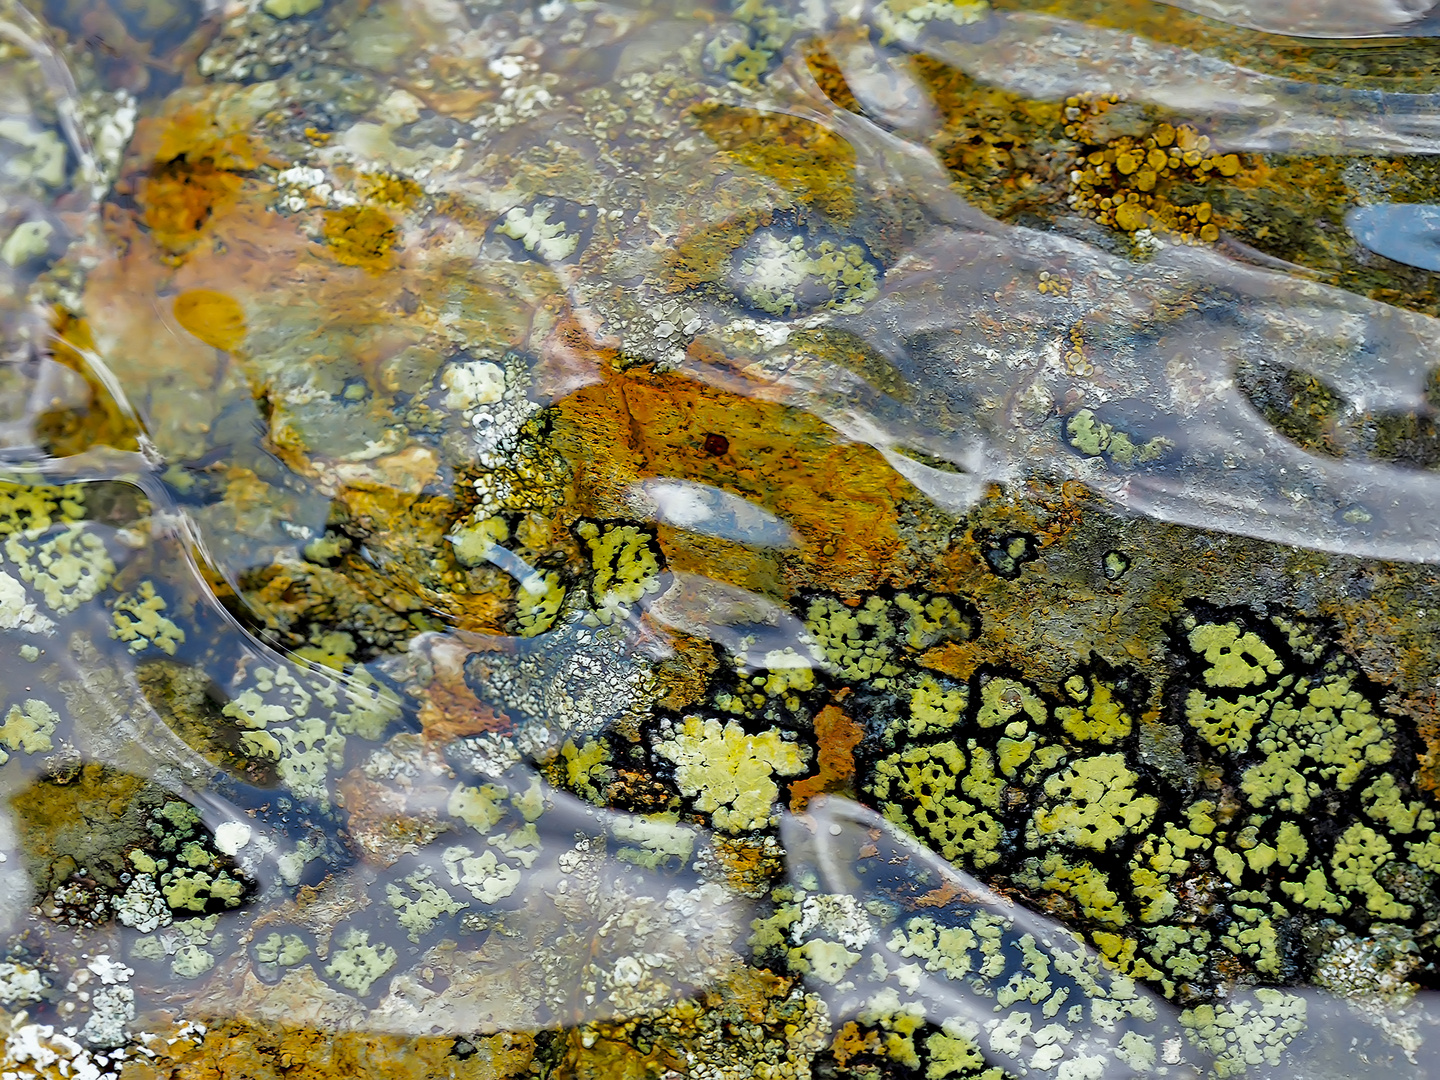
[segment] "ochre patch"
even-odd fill
[[[227,294],[206,289],[194,289],[180,294],[174,301],[173,310],[176,321],[195,337],[216,348],[231,352],[243,341],[246,333],[245,311],[235,299]]]

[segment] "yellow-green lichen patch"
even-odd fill
[[[882,597],[872,596],[853,609],[832,596],[820,596],[810,602],[806,615],[806,628],[819,647],[826,661],[845,680],[884,687],[889,677],[899,673],[900,669],[895,660],[897,630],[890,605]]]
[[[589,549],[593,570],[591,593],[595,619],[607,625],[628,615],[633,606],[660,589],[661,556],[652,535],[634,526],[621,524],[601,526],[591,522],[582,522],[576,528],[576,533]]]
[[[982,806],[962,795],[967,769],[966,753],[952,741],[907,747],[876,764],[870,788],[887,817],[904,822],[946,858],[961,864],[983,869],[999,860],[1003,829],[996,817]]]
[[[0,742],[9,752],[0,751],[0,764],[9,759],[10,753],[22,752],[29,754],[48,752],[53,748],[52,738],[61,719],[52,707],[42,699],[27,699],[22,705],[12,705],[6,714],[4,722],[0,727]]]
[[[1281,810],[1302,814],[1325,785],[1344,791],[1353,786],[1367,767],[1388,763],[1395,755],[1393,718],[1377,712],[1371,702],[1355,688],[1353,668],[1337,662],[1316,684],[1303,677],[1296,682],[1292,692],[1274,702],[1266,722],[1256,731],[1255,742],[1267,755],[1245,772],[1240,785],[1252,804],[1260,808],[1272,802]]]
[[[1203,657],[1206,665],[1203,675],[1206,685],[1211,687],[1238,688],[1260,685],[1283,670],[1283,665],[1273,649],[1256,632],[1247,630],[1234,623],[1206,623],[1199,623],[1189,630],[1187,641],[1191,650]]]
[[[334,983],[359,997],[365,997],[376,983],[393,969],[398,959],[398,953],[386,943],[371,944],[369,931],[351,928],[338,935],[338,945],[332,948],[329,959],[323,970]]]
[[[84,522],[73,522],[54,530],[37,534],[34,530],[11,533],[4,542],[6,558],[15,566],[17,575],[38,594],[53,613],[68,614],[93,598],[108,585],[115,572],[115,565],[101,537]]]
[[[1120,754],[1104,754],[1072,760],[1067,768],[1048,777],[1042,786],[1048,805],[1036,811],[1031,820],[1031,845],[1050,840],[1102,851],[1127,834],[1142,831],[1150,825],[1159,807],[1155,796],[1137,794],[1137,778]]]
[[[654,752],[675,765],[675,783],[683,796],[692,799],[696,810],[710,814],[716,828],[730,833],[767,827],[772,822],[779,789],[773,778],[803,775],[811,756],[810,749],[774,729],[755,734],[748,733],[738,722],[691,716],[663,731]]]
[[[1088,676],[1079,672],[1064,681],[1061,688],[1063,704],[1055,708],[1055,717],[1060,721],[1063,731],[1072,739],[1082,742],[1093,742],[1103,746],[1113,745],[1127,738],[1134,729],[1134,721],[1128,703],[1124,701],[1114,684],[1099,676]]]
[[[1107,460],[1126,468],[1159,460],[1175,445],[1170,440],[1157,436],[1139,443],[1127,432],[1099,419],[1090,409],[1080,409],[1068,419],[1065,428],[1069,444],[1088,457],[1104,456]]]
[[[152,646],[173,657],[178,646],[185,642],[185,632],[164,614],[168,603],[157,593],[153,582],[147,580],[140,583],[135,592],[123,594],[114,601],[111,636],[126,643],[130,652],[137,653]]]
[[[515,593],[515,620],[521,637],[533,637],[552,629],[560,612],[568,592],[561,574],[552,570],[538,570],[521,580]]]
[[[19,533],[33,538],[42,535],[57,523],[72,523],[84,518],[85,484],[72,484],[60,486],[19,484],[8,481],[0,481],[0,536],[9,536]]]

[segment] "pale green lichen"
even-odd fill
[[[857,310],[878,294],[879,273],[864,247],[857,243],[835,243],[828,240],[813,241],[801,233],[785,239],[768,231],[753,237],[735,271],[737,290],[745,300],[771,315],[780,316],[792,315],[801,309],[818,306],[844,312]],[[818,305],[807,300],[812,293],[826,298]]]
[[[456,914],[469,906],[468,901],[459,900],[430,880],[434,871],[427,866],[412,873],[403,879],[404,888],[392,882],[386,884],[386,901],[395,913],[397,922],[407,933],[411,941],[418,943],[443,919]]]
[[[351,928],[345,931],[337,946],[333,948],[323,971],[335,983],[359,997],[365,997],[376,982],[393,969],[398,959],[398,953],[386,943],[371,944],[369,931]]]
[[[1251,1068],[1277,1065],[1287,1045],[1304,1030],[1307,1009],[1304,998],[1276,989],[1260,987],[1251,994],[1252,1000],[1220,1005],[1200,1005],[1184,1011],[1179,1018],[1191,1043],[1212,1055],[1214,1075],[1218,1077],[1242,1076]]]
[[[774,729],[751,735],[739,723],[691,715],[656,744],[655,753],[675,764],[675,783],[683,795],[694,800],[695,809],[710,814],[716,828],[730,833],[762,828],[774,822],[773,807],[780,791],[773,777],[798,776],[804,772],[811,756],[809,748],[784,737],[780,731]]]
[[[55,627],[53,621],[39,612],[36,604],[20,581],[7,573],[0,571],[0,630],[19,630],[31,633],[47,633]],[[34,646],[26,645],[22,649],[34,650]]]
[[[521,637],[534,637],[551,629],[563,607],[568,591],[560,574],[552,570],[537,570],[520,582],[515,594],[515,618]]]
[[[1090,457],[1105,455],[1114,463],[1128,467],[1157,460],[1175,445],[1164,437],[1155,437],[1139,444],[1126,432],[1097,419],[1090,409],[1081,409],[1067,420],[1066,429],[1071,446]]]
[[[698,838],[694,830],[679,824],[677,813],[669,813],[644,816],[633,816],[617,820],[612,831],[617,841],[624,845],[617,848],[616,857],[622,861],[653,870],[688,865]]]
[[[186,641],[185,631],[163,614],[167,606],[166,601],[156,592],[153,582],[142,581],[135,592],[123,594],[114,601],[110,636],[126,643],[130,652],[137,653],[151,646],[173,657],[178,646]]]
[[[442,862],[450,878],[451,884],[466,889],[474,898],[487,905],[492,905],[512,895],[519,886],[521,879],[520,870],[499,858],[493,851],[484,851],[477,855],[473,849],[462,845],[452,845],[442,852]]]
[[[85,522],[71,522],[43,540],[32,531],[10,534],[4,544],[5,553],[21,579],[39,593],[50,610],[62,614],[69,614],[93,598],[108,585],[115,572],[115,567],[104,542]]]
[[[53,748],[52,738],[60,721],[58,713],[47,703],[40,699],[30,698],[21,705],[11,705],[0,728],[0,743],[10,752],[0,751],[0,763],[7,761],[11,753],[22,752],[29,754],[48,752]]]
[[[302,936],[296,933],[283,933],[279,931],[273,931],[255,941],[254,956],[259,973],[272,980],[277,979],[287,970],[297,967],[311,956],[311,948]]]
[[[250,755],[273,760],[278,778],[297,796],[328,806],[330,773],[343,765],[347,735],[376,741],[400,712],[399,698],[360,666],[345,678],[281,667],[258,666],[243,688],[221,711],[242,729],[241,748]]]
[[[934,20],[961,26],[972,24],[984,20],[990,9],[985,0],[882,0],[872,8],[876,28],[880,31],[881,45],[897,41],[910,45],[919,38],[928,24]]]

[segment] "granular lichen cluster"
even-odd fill
[[[1079,147],[1070,175],[1072,188],[1067,200],[1071,209],[1130,235],[1145,230],[1182,239],[1212,242],[1220,237],[1210,201],[1178,202],[1178,189],[1199,187],[1216,178],[1235,177],[1245,165],[1239,155],[1212,150],[1210,138],[1191,125],[1162,121],[1148,126],[1137,116],[1118,123],[1108,114],[1121,102],[1114,96],[1075,96],[1065,100],[1065,135],[1075,140]]]
[[[1082,669],[1061,682],[1053,695],[1007,673],[982,670],[963,683],[928,674],[910,677],[904,710],[875,745],[886,748],[865,770],[867,790],[884,813],[961,867],[1000,876],[1086,932],[1108,962],[1183,1002],[1210,999],[1236,978],[1262,984],[1306,979],[1317,962],[1309,944],[1317,928],[1337,922],[1358,935],[1401,924],[1414,933],[1440,908],[1433,809],[1406,762],[1407,723],[1384,708],[1375,687],[1329,639],[1325,626],[1282,613],[1269,616],[1197,605],[1175,626],[1175,672],[1161,692],[1158,716],[1145,683],[1116,669]],[[1156,771],[1149,747],[1158,739],[1184,744],[1189,774]]]

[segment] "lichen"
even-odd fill
[[[115,572],[115,565],[101,537],[84,522],[70,522],[57,530],[13,532],[5,540],[4,551],[19,577],[41,596],[51,611],[60,614],[69,614],[93,598],[108,585]]]
[[[165,599],[157,593],[153,581],[142,581],[134,593],[124,593],[113,602],[113,626],[110,632],[111,636],[126,643],[130,653],[137,653],[152,646],[173,657],[178,646],[185,642],[185,631],[163,614],[167,606]]]
[[[594,617],[601,624],[608,625],[627,616],[634,605],[660,590],[661,557],[650,535],[631,525],[599,525],[586,521],[577,526],[576,533],[589,549],[593,571],[590,590]]]
[[[367,996],[375,984],[394,968],[399,956],[392,947],[384,943],[370,944],[370,931],[352,928],[343,931],[324,968],[325,974],[338,985],[359,997]]]
[[[0,728],[0,742],[9,752],[0,751],[0,764],[8,760],[10,754],[21,752],[32,754],[50,751],[53,747],[52,738],[60,722],[60,717],[50,705],[41,699],[32,698],[25,701],[23,705],[11,705]]]
[[[786,737],[777,729],[749,735],[738,722],[691,715],[671,730],[654,745],[656,754],[675,764],[675,782],[682,795],[693,800],[695,810],[709,814],[716,828],[730,833],[766,827],[774,821],[774,805],[780,791],[773,777],[797,776],[804,772],[811,756],[809,748]]]

